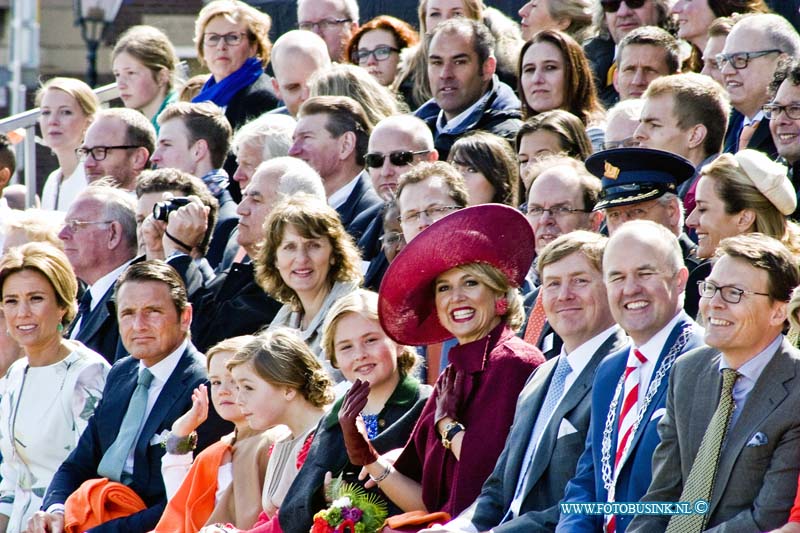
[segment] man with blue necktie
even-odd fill
[[[213,409],[196,434],[180,440],[168,434],[173,422],[191,408],[192,390],[208,381],[203,356],[192,346],[188,334],[193,313],[183,283],[173,268],[161,261],[144,261],[130,265],[120,277],[116,286],[116,308],[122,342],[131,355],[120,360],[112,367],[107,379],[103,397],[76,447],[56,472],[44,498],[42,509],[31,518],[28,530],[35,533],[59,533],[63,530],[65,504],[70,505],[68,498],[86,482],[101,478],[124,484],[135,492],[145,503],[146,509],[128,516],[111,520],[88,530],[94,532],[148,532],[156,525],[166,505],[166,494],[160,470],[164,446],[186,453],[196,445],[198,452],[231,430],[229,423],[222,421]]]

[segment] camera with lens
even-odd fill
[[[155,220],[167,222],[170,214],[183,206],[187,205],[192,201],[188,198],[184,197],[174,197],[174,198],[156,203],[153,208],[153,216]]]

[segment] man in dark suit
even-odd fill
[[[101,354],[111,363],[126,352],[119,342],[119,334],[116,317],[113,310],[109,305],[112,301],[115,288],[115,282],[137,253],[137,241],[134,199],[122,189],[97,184],[89,186],[77,196],[65,216],[65,224],[59,235],[64,244],[64,250],[78,278],[88,285],[80,301],[79,311],[68,332],[69,338],[77,340]]]
[[[193,258],[185,254],[173,255],[169,240],[164,240],[165,249],[171,257],[168,261],[184,279],[195,314],[191,329],[193,342],[202,352],[225,338],[239,335],[252,334],[270,324],[281,304],[264,291],[256,280],[252,261],[265,237],[264,223],[270,212],[281,198],[298,194],[309,194],[324,200],[325,192],[319,175],[308,165],[302,161],[291,157],[279,157],[264,162],[258,166],[245,190],[238,209],[239,219],[237,242],[246,253],[224,271],[209,281],[204,280],[200,269]]]
[[[708,529],[742,532],[757,532],[775,529],[787,521],[797,487],[800,426],[797,414],[800,409],[800,353],[781,335],[792,291],[800,282],[796,260],[783,244],[764,235],[744,234],[721,241],[711,274],[701,286],[701,310],[706,318],[705,347],[687,354],[675,364],[670,380],[665,412],[658,427],[661,440],[653,458],[653,481],[642,501],[708,501],[706,513],[686,516],[651,515],[635,517],[628,530],[648,533],[666,530],[699,531]]]
[[[558,237],[539,254],[544,306],[549,322],[565,343],[558,357],[545,363],[533,374],[520,395],[512,428],[494,471],[484,484],[480,495],[473,505],[445,526],[445,530],[469,532],[485,531],[530,533],[552,531],[558,522],[559,512],[557,505],[582,453],[589,422],[592,383],[597,366],[606,356],[623,348],[627,342],[626,336],[611,315],[602,274],[602,255],[607,239],[596,233],[577,231]]]
[[[162,455],[166,452],[161,443],[175,420],[190,408],[192,391],[199,385],[208,382],[203,356],[192,346],[188,334],[193,312],[183,284],[174,269],[160,261],[144,261],[132,265],[120,277],[117,288],[117,312],[122,340],[131,355],[113,366],[108,376],[102,399],[77,445],[55,474],[46,494],[41,511],[36,513],[29,524],[29,530],[36,532],[61,532],[64,521],[64,503],[85,481],[100,477],[124,483],[140,496],[147,506],[146,510],[102,524],[90,530],[94,532],[147,532],[154,527],[165,508],[166,494],[160,471]],[[193,438],[199,450],[219,439],[230,427],[211,409],[207,420]],[[145,392],[147,409],[140,409],[137,419],[132,416],[134,400],[144,400],[139,382],[148,375],[151,383]],[[135,435],[129,447],[116,454],[116,465],[111,452],[120,450],[119,440],[126,434]],[[167,446],[183,444],[191,448],[190,443],[173,443],[167,438]],[[130,426],[141,429],[131,434]]]
[[[733,108],[724,145],[724,152],[733,153],[745,148],[749,148],[761,151],[773,158],[778,154],[769,131],[769,124],[760,108],[769,101],[768,85],[781,59],[787,57],[796,57],[800,52],[800,36],[786,19],[774,14],[758,14],[743,18],[734,25],[725,42],[723,52],[719,55],[721,71]]]
[[[216,268],[222,258],[230,233],[237,226],[236,204],[227,188],[229,181],[229,174],[222,168],[230,148],[232,133],[231,126],[222,109],[211,102],[190,103],[186,102],[178,102],[168,106],[159,116],[159,130],[156,148],[151,157],[152,163],[159,168],[174,168],[200,178],[218,202],[218,212],[209,247],[204,255],[212,268]]]
[[[364,157],[367,151],[369,137],[372,127],[362,106],[353,99],[343,96],[320,96],[310,98],[303,103],[298,112],[298,121],[289,155],[303,160],[316,170],[322,178],[329,204],[337,211],[346,230],[357,242],[371,220],[358,219],[359,225],[354,224],[360,214],[382,202],[372,187],[369,176],[364,168]]]
[[[702,330],[682,310],[684,292],[688,275],[676,236],[665,227],[652,221],[636,220],[625,224],[610,237],[603,258],[603,273],[611,311],[616,321],[631,338],[633,345],[609,356],[598,366],[591,395],[591,420],[584,451],[579,460],[575,476],[566,485],[564,503],[609,502],[637,502],[644,494],[651,481],[651,457],[658,442],[657,423],[663,414],[669,373],[677,357],[702,343]],[[593,531],[624,532],[630,517],[623,515],[562,514],[557,528],[559,532]]]

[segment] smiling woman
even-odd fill
[[[31,243],[9,250],[0,261],[0,292],[8,333],[24,350],[25,357],[14,362],[0,384],[4,392],[0,400],[0,449],[3,459],[0,469],[0,525],[4,531],[20,531],[26,529],[28,518],[41,507],[43,494],[55,472],[77,443],[101,397],[109,366],[103,357],[77,342],[63,339],[62,332],[76,314],[75,296],[77,289],[77,281],[66,255],[51,244]]]
[[[351,238],[345,231],[335,210],[318,198],[303,194],[299,194],[288,198],[277,205],[266,220],[264,227],[268,228],[265,241],[256,259],[256,279],[265,291],[285,304],[270,324],[270,330],[285,326],[298,330],[301,337],[319,358],[324,361],[321,333],[323,321],[328,310],[341,297],[353,291],[361,284],[360,255]],[[342,380],[341,374],[336,372],[337,382]]]
[[[474,501],[500,454],[512,421],[515,401],[529,374],[544,360],[540,352],[517,337],[514,332],[521,324],[523,315],[517,287],[522,283],[533,259],[533,237],[527,220],[516,209],[496,204],[485,204],[456,211],[435,222],[411,241],[389,266],[380,291],[379,310],[381,325],[391,339],[400,344],[426,345],[443,341],[454,336],[459,343],[449,351],[449,365],[440,376],[405,449],[394,464],[367,452],[368,444],[353,431],[343,427],[350,461],[365,467],[384,493],[403,511],[442,511],[454,517]],[[361,393],[354,386],[345,398],[345,405],[357,402]]]

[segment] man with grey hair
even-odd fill
[[[292,143],[292,135],[297,122],[291,117],[286,115],[267,113],[248,122],[237,130],[233,138],[231,147],[237,161],[237,168],[232,178],[238,182],[241,190],[245,190],[257,166],[262,162],[278,157],[287,156]]]
[[[279,157],[264,162],[259,165],[245,190],[237,211],[240,217],[237,238],[241,251],[232,265],[209,282],[203,284],[201,271],[189,256],[181,255],[167,261],[184,277],[195,312],[192,328],[192,340],[201,352],[227,337],[254,333],[270,323],[282,305],[265,293],[255,280],[252,260],[265,236],[264,222],[275,205],[282,197],[297,194],[309,194],[325,200],[325,193],[321,178],[307,163],[292,157]]]
[[[330,67],[331,61],[325,41],[315,33],[303,30],[292,30],[283,34],[275,41],[271,53],[271,62],[274,76],[272,80],[273,88],[278,97],[283,101],[284,105],[269,112],[271,114],[286,114],[296,117],[299,107],[307,97],[308,82],[316,71]],[[322,28],[322,22],[318,27]]]
[[[606,130],[603,145],[604,150],[617,148],[638,146],[634,136],[635,132],[639,125],[639,121],[643,106],[643,101],[637,97],[619,102],[609,109],[606,115]]]
[[[425,121],[434,135],[435,145],[441,159],[446,159],[450,149],[457,138],[471,131],[484,130],[513,141],[521,124],[520,102],[512,88],[500,81],[496,75],[495,39],[484,23],[459,17],[443,21],[432,30],[427,51],[428,57],[428,76],[432,98],[416,111],[415,115]]]
[[[137,227],[135,215],[136,208],[134,198],[122,189],[98,183],[87,187],[76,198],[65,215],[64,227],[58,235],[64,245],[64,250],[77,277],[86,283],[87,287],[80,300],[78,313],[67,333],[70,338],[78,341],[101,354],[111,363],[126,353],[120,341],[116,315],[110,312],[108,305],[114,294],[116,280],[135,257],[137,250]]]
[[[298,29],[312,31],[318,35],[325,41],[331,61],[340,62],[345,62],[344,52],[347,43],[358,28],[359,24],[359,8],[356,0],[298,0],[297,11]]]
[[[723,152],[734,153],[745,148],[761,151],[774,158],[778,155],[769,130],[769,121],[765,120],[762,108],[769,100],[769,84],[782,58],[797,57],[800,52],[800,37],[792,26],[782,17],[771,13],[743,16],[733,27],[725,42],[723,52],[716,57],[733,107],[724,144]]]
[[[606,107],[613,105],[619,98],[613,83],[613,74],[617,69],[618,57],[616,47],[629,32],[638,27],[651,25],[663,28],[668,24],[671,2],[667,0],[645,0],[641,2],[630,2],[639,7],[633,7],[622,0],[602,0],[594,3],[593,23],[597,36],[585,42],[583,48],[592,69],[599,97]]]

